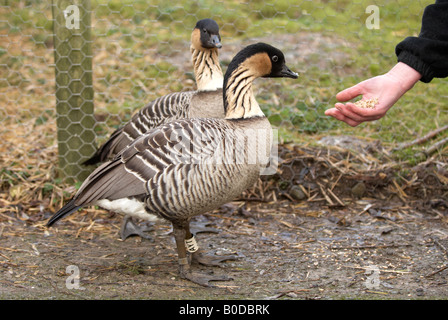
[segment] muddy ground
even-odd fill
[[[118,235],[122,217],[109,212],[88,208],[58,223],[56,227],[47,229],[45,223],[52,212],[47,211],[45,202],[19,205],[2,205],[0,217],[0,299],[269,299],[448,299],[448,183],[446,162],[427,162],[404,171],[390,165],[375,165],[375,169],[353,170],[360,158],[351,153],[308,150],[288,147],[281,152],[282,160],[277,175],[263,180],[240,198],[206,215],[195,217],[195,225],[209,226],[210,232],[196,234],[202,250],[218,254],[236,253],[240,259],[225,262],[221,267],[194,266],[197,270],[233,277],[231,281],[215,283],[215,288],[205,288],[178,277],[175,245],[169,223],[156,223],[148,233],[154,241],[134,237],[121,241]]]

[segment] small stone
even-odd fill
[[[365,194],[366,188],[365,184],[362,182],[358,182],[351,190],[353,195],[358,198],[363,198],[361,197]]]
[[[424,294],[424,290],[421,288],[417,288],[416,291],[416,295],[419,296],[423,296]]]
[[[304,200],[306,197],[305,193],[302,190],[299,186],[293,186],[290,191],[289,193],[292,198],[296,200]]]

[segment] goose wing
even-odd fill
[[[90,165],[105,161],[112,158],[127,146],[134,140],[141,135],[146,133],[150,130],[173,120],[186,117],[188,113],[188,109],[192,96],[196,93],[193,91],[179,92],[166,95],[151,102],[134,115],[129,122],[112,133],[108,140],[98,149],[92,157],[83,163],[85,165]]]
[[[246,157],[248,152],[246,139],[243,132],[227,120],[211,119],[192,119],[188,120],[180,120],[164,126],[157,135],[147,135],[137,140],[119,155],[126,166],[126,170],[146,181],[147,200],[145,204],[148,211],[159,214],[168,219],[182,219],[197,214],[205,212],[232,199],[253,183],[253,178],[257,176],[256,165],[251,168],[252,175],[248,174]]]
[[[246,154],[244,146],[245,141],[239,137],[238,130],[226,120],[220,119],[187,119],[172,122],[151,130],[137,139],[130,145],[120,152],[114,159],[103,164],[92,172],[69,203],[58,211],[50,220],[48,226],[83,206],[93,204],[102,199],[113,200],[136,197],[150,197],[152,201],[148,205],[154,205],[148,210],[159,211],[162,215],[164,209],[170,212],[183,212],[184,216],[197,209],[198,203],[200,208],[209,208],[226,197],[231,196],[228,188],[234,184],[246,186],[247,182],[244,176],[235,164],[235,159],[241,158],[241,154]],[[192,200],[181,202],[189,195],[193,195]],[[240,192],[240,188],[232,188]]]
[[[172,122],[151,130],[137,139],[130,145],[119,153],[114,159],[101,165],[87,178],[75,196],[75,205],[85,205],[101,199],[115,200],[126,197],[138,196],[147,193],[147,184],[156,174],[161,175],[171,166],[210,163],[214,161],[229,162],[222,158],[222,153],[216,150],[235,150],[236,146],[228,147],[235,139],[231,138],[236,134],[225,120],[211,119],[188,119]]]

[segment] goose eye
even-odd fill
[[[207,31],[204,27],[202,31],[205,33],[207,32]]]
[[[277,62],[278,60],[278,56],[274,55],[273,57],[272,55],[272,60],[273,62]]]

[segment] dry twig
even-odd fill
[[[421,144],[431,139],[440,133],[444,131],[448,130],[448,125],[446,125],[438,129],[434,130],[430,132],[424,136],[407,143],[403,143],[392,150],[396,151],[401,150],[412,146],[417,144]]]

